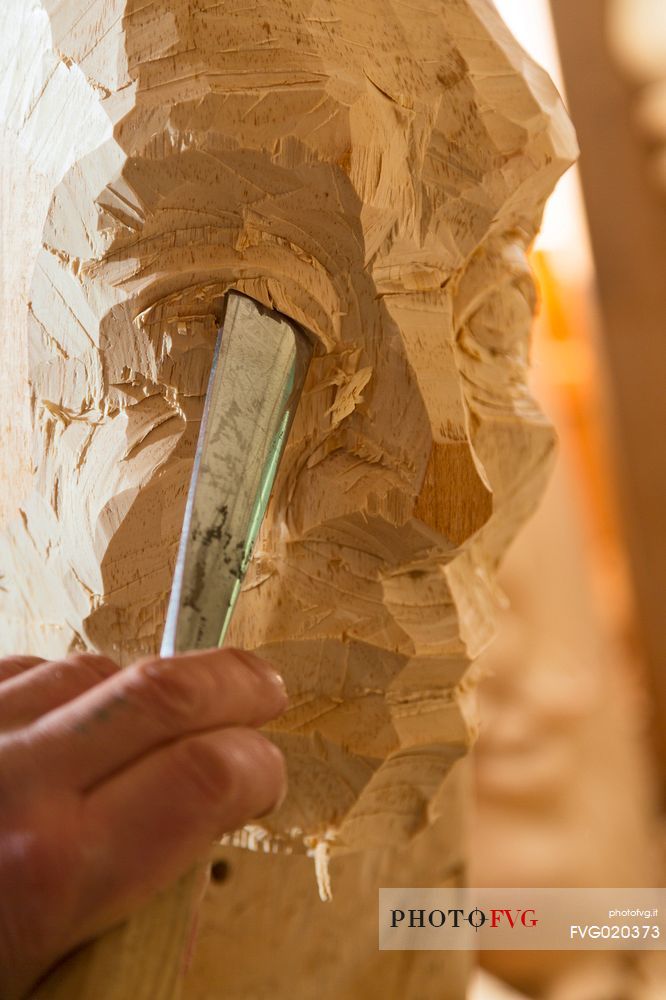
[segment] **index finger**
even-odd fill
[[[43,658],[27,655],[8,656],[0,659],[0,683],[20,675],[36,666],[46,662]]]
[[[82,791],[89,789],[138,758],[185,736],[226,726],[258,726],[275,717],[286,707],[286,693],[280,676],[262,659],[244,651],[218,649],[141,662],[123,671],[72,701],[37,720],[25,735],[30,741],[32,762],[41,774]]]

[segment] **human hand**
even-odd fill
[[[109,658],[79,653],[54,663],[27,656],[0,659],[0,999],[20,998],[61,956],[126,917],[155,892],[168,886],[203,856],[214,839],[277,806],[285,791],[284,761],[278,748],[253,728],[277,716],[286,706],[286,694],[279,675],[255,655],[237,650],[213,650],[145,660],[121,671]]]

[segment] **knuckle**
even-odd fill
[[[65,817],[61,817],[65,828],[56,836],[45,819],[39,826],[32,822],[25,823],[29,832],[29,847],[27,860],[36,885],[40,885],[40,892],[53,898],[62,900],[65,888],[82,864],[81,852],[75,831]]]
[[[208,739],[204,737],[194,737],[173,748],[173,761],[176,779],[185,783],[191,791],[207,805],[214,807],[219,806],[221,800],[233,796],[236,784],[233,767],[225,754]]]
[[[12,818],[13,842],[8,845],[8,855],[5,859],[11,866],[10,878],[16,894],[15,907],[24,902],[24,915],[30,919],[25,926],[26,935],[34,946],[45,944],[53,930],[49,915],[60,914],[63,920],[74,911],[79,888],[84,873],[86,861],[81,851],[77,810],[68,803],[48,801],[48,810],[44,803],[16,812]],[[29,902],[35,891],[35,887],[39,887],[39,907],[34,906]]]
[[[24,655],[14,655],[12,656],[0,658],[0,683],[10,679],[46,662],[43,658],[34,656]]]
[[[46,662],[43,658],[35,656],[21,654],[0,658],[0,669],[5,668],[27,669],[40,664]]]
[[[81,674],[86,674],[96,681],[103,681],[119,672],[119,667],[114,661],[107,657],[99,654],[89,653],[78,653],[69,657],[67,662]]]
[[[127,693],[141,711],[147,714],[160,725],[169,731],[178,730],[200,717],[204,709],[203,694],[193,678],[169,665],[158,665],[158,661],[146,661],[133,668],[133,675],[128,682]]]

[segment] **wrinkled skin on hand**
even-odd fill
[[[285,687],[273,669],[258,657],[235,650],[216,650],[164,659],[146,659],[122,672],[108,657],[80,653],[57,663],[30,657],[0,659],[0,995],[6,1000],[20,997],[58,958],[128,915],[161,888],[165,888],[208,853],[211,840],[272,808],[285,794],[284,760],[277,747],[253,728],[275,717],[286,705]]]
[[[30,380],[33,402],[35,485],[0,554],[0,568],[11,584],[0,605],[22,647],[53,656],[77,648],[94,649],[127,662],[159,645],[212,349],[227,290],[235,288],[301,322],[318,343],[291,438],[232,628],[230,641],[265,653],[284,673],[292,707],[270,732],[287,757],[291,793],[282,807],[240,841],[296,845],[326,840],[344,847],[405,841],[429,820],[431,797],[475,731],[466,668],[491,635],[494,569],[504,549],[538,500],[552,451],[553,435],[527,392],[528,334],[535,297],[525,258],[546,197],[576,151],[571,128],[553,87],[509,36],[488,0],[425,0],[417,11],[402,3],[284,0],[257,13],[243,4],[201,0],[96,0],[83,10],[77,0],[48,4],[55,48],[90,81],[90,100],[108,114],[114,136],[75,163],[54,192],[31,288]]]

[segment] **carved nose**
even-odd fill
[[[459,547],[485,524],[491,516],[493,508],[493,494],[482,467],[476,458],[468,442],[461,440],[440,442],[433,444],[420,492],[414,510],[414,516],[446,538],[452,546]]]

